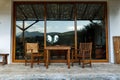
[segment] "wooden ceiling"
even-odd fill
[[[14,7],[14,11],[16,16],[16,20],[19,21],[27,20],[28,21],[35,21],[39,20],[44,21],[45,16],[47,20],[67,20],[72,21],[70,20],[75,20],[75,15],[77,18],[77,20],[103,20],[105,16],[106,4],[102,2],[97,3],[93,2],[95,3],[90,2],[92,3],[85,3],[87,2],[82,3],[78,2],[72,3],[74,2],[68,3],[66,2],[62,3],[56,2],[58,3],[53,3],[49,2],[51,3],[46,2],[45,4],[45,2],[33,3],[29,2],[31,3],[22,3],[24,2],[20,3],[21,2],[17,3],[19,2],[15,3]]]

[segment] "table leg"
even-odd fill
[[[47,54],[45,49],[44,58],[44,66],[46,66],[46,54]]]
[[[49,54],[48,56],[48,50],[46,50],[46,68],[48,68],[48,58]]]
[[[7,64],[8,63],[7,59],[7,55],[4,55],[3,58],[3,62],[2,60],[3,65]]]
[[[8,64],[7,55],[5,57],[5,64]]]
[[[68,50],[67,58],[68,64],[68,68],[70,68],[70,50]]]
[[[31,68],[33,68],[33,55],[32,53],[31,60]]]
[[[0,54],[1,57],[2,55],[2,62],[1,61],[0,64],[1,62],[3,66],[4,65],[9,63],[8,62],[7,58],[9,54]]]
[[[6,59],[5,61],[5,56],[3,56],[3,59],[2,64],[5,65],[6,61],[5,63]]]

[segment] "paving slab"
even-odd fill
[[[82,66],[77,64],[79,63],[75,63],[73,67],[72,65],[69,70],[66,64],[67,63],[52,63],[50,64],[48,69],[47,70],[43,63],[39,64],[40,65],[34,64],[33,68],[30,68],[30,64],[29,63],[26,67],[25,65],[21,63],[16,63],[18,64],[10,64],[4,65],[0,65],[0,80],[120,80],[120,64],[103,63],[94,63],[92,64],[92,68],[88,66],[87,66],[84,68],[80,67]]]

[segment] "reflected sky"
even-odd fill
[[[61,33],[69,31],[74,31],[74,21],[47,21],[47,33],[52,32],[60,32]],[[30,32],[37,31],[44,33],[44,21],[39,21],[39,22],[35,24],[31,27],[26,30]],[[85,20],[83,21],[77,21],[77,30],[83,29],[84,27],[85,26],[91,23],[89,22],[91,21]],[[33,23],[35,21],[26,21],[25,24],[25,28]],[[17,21],[16,24],[22,28],[22,21]],[[22,32],[21,31],[19,28],[16,28],[17,33],[16,31],[17,34]]]

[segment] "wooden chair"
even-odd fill
[[[84,68],[85,64],[89,64],[91,68],[92,64],[91,66],[91,60],[92,46],[92,42],[88,43],[80,43],[79,49],[72,51],[72,66],[74,61],[74,59],[73,61],[74,57],[77,57],[79,60],[79,64],[83,63],[82,64],[82,68]],[[75,55],[75,53],[76,53],[76,54]]]
[[[31,64],[31,68],[33,68],[33,63],[37,62],[39,65],[40,60],[40,56],[41,57],[45,56],[43,55],[44,49],[43,52],[40,52],[39,49],[39,44],[37,43],[25,43],[25,67],[29,61]]]

